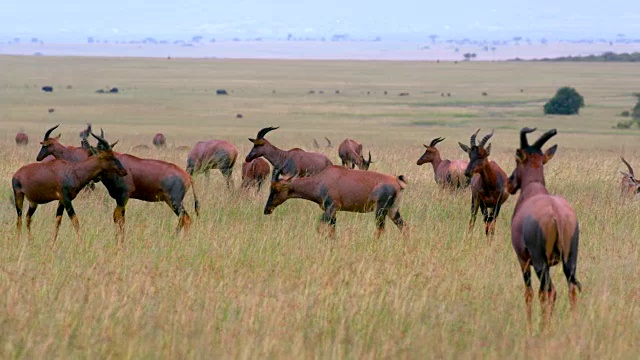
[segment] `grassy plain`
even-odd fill
[[[634,64],[566,63],[470,63],[177,60],[153,59],[0,57],[0,196],[0,357],[5,358],[451,358],[635,358],[640,348],[639,202],[619,199],[618,186],[621,153],[640,170],[639,129],[612,130],[621,111],[631,109],[640,79],[640,68]],[[104,128],[109,141],[121,140],[116,149],[125,153],[160,131],[168,135],[169,150],[138,152],[140,156],[158,158],[186,165],[186,152],[173,149],[205,139],[228,139],[237,145],[243,158],[259,127],[282,126],[267,137],[278,146],[312,149],[312,140],[328,136],[336,146],[344,137],[358,138],[373,155],[375,171],[406,175],[409,181],[400,211],[411,226],[411,235],[404,239],[390,222],[383,237],[375,240],[373,214],[338,213],[336,240],[323,238],[314,230],[321,212],[315,204],[298,200],[288,201],[268,217],[261,214],[268,194],[229,192],[217,172],[209,182],[195,178],[203,210],[185,239],[171,235],[177,220],[166,205],[130,201],[127,210],[128,237],[123,250],[114,246],[113,203],[102,186],[93,194],[82,194],[73,202],[81,223],[82,242],[77,244],[68,218],[64,219],[57,245],[51,248],[55,204],[40,206],[35,216],[33,241],[16,242],[10,177],[21,165],[34,161],[45,129],[61,122],[62,142],[78,144],[77,134],[87,121]],[[556,127],[559,133],[548,145],[559,143],[558,153],[545,169],[549,191],[566,196],[576,209],[582,230],[577,276],[583,286],[576,320],[569,314],[566,282],[559,267],[551,272],[559,293],[551,328],[544,332],[526,330],[522,278],[510,242],[510,219],[516,198],[510,198],[502,210],[494,240],[486,240],[480,223],[467,232],[470,192],[444,193],[434,184],[432,167],[414,165],[427,142],[440,135],[447,138],[439,147],[444,158],[464,158],[456,142],[468,142],[469,135],[481,126],[483,132],[496,128],[491,155],[509,174],[514,165],[513,156],[521,126]],[[574,86],[585,97],[586,107],[575,117],[542,116],[542,104],[561,86]],[[22,127],[32,139],[27,148],[17,149],[12,137]],[[95,94],[95,89],[118,86],[120,94]],[[322,150],[338,163],[336,147]],[[39,91],[44,84],[56,87],[52,94]],[[228,89],[230,96],[215,96],[217,88]],[[192,214],[193,202],[190,194],[185,201]],[[239,162],[234,177],[240,183]]]

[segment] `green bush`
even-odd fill
[[[638,100],[636,104],[631,113],[632,118],[636,121],[639,122],[640,122],[640,93],[635,93],[634,95],[636,96]]]
[[[557,91],[556,95],[547,102],[544,106],[544,114],[569,115],[578,114],[580,108],[584,106],[584,99],[574,88],[568,87],[562,87]]]

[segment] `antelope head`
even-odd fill
[[[363,156],[361,156],[361,164],[362,162],[361,170],[368,170],[370,166],[371,163],[375,163],[372,160],[370,152],[368,154],[368,160],[365,160]]]
[[[260,130],[257,135],[256,139],[250,138],[248,139],[253,143],[253,147],[244,161],[249,162],[255,159],[265,155],[265,151],[264,146],[270,143],[263,137],[269,132],[277,129],[280,127],[268,127]]]
[[[459,142],[459,146],[469,155],[470,160],[464,174],[469,177],[478,172],[484,167],[488,165],[488,157],[490,154],[491,148],[491,144],[485,146],[488,140],[493,136],[494,132],[493,130],[482,138],[479,144],[476,144],[476,138],[480,130],[479,128],[470,138],[470,146],[468,146]]]
[[[530,145],[527,139],[527,134],[535,131],[537,128],[522,128],[520,134],[520,148],[516,150],[516,167],[509,178],[507,189],[508,193],[515,194],[521,188],[523,184],[535,182],[539,182],[543,185],[545,185],[543,170],[543,165],[552,159],[557,149],[557,145],[554,145],[543,152],[542,147],[549,139],[557,134],[556,129],[552,129],[543,134],[534,144]]]
[[[438,137],[431,141],[430,145],[422,144],[426,149],[423,155],[417,160],[417,165],[421,165],[427,163],[433,162],[439,154],[438,150],[435,146],[439,143],[445,140],[445,138]]]
[[[50,134],[61,125],[59,124],[47,130],[44,136],[44,139],[40,143],[42,146],[37,156],[36,161],[42,161],[46,157],[53,153],[53,147],[60,142],[58,141],[62,134],[58,134],[58,136],[51,138]]]

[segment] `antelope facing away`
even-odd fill
[[[72,205],[72,201],[83,187],[91,180],[102,174],[109,173],[119,177],[126,175],[127,171],[115,156],[106,140],[91,133],[102,145],[96,155],[79,162],[72,162],[57,159],[52,161],[28,164],[20,168],[13,176],[12,183],[15,207],[17,212],[17,236],[19,240],[22,226],[22,211],[25,198],[29,203],[26,219],[28,233],[31,238],[31,222],[38,205],[57,200],[58,204],[56,212],[56,225],[52,242],[56,241],[63,213],[65,209],[72,222],[78,242],[80,238],[79,231],[79,222]]]
[[[634,172],[630,164],[622,157],[621,158],[622,162],[627,166],[628,171],[627,173],[620,171],[623,176],[621,179],[621,196],[633,196],[640,192],[640,185],[635,177]]]
[[[232,144],[223,140],[210,140],[198,142],[191,150],[188,155],[186,170],[193,178],[198,173],[204,173],[208,180],[210,169],[219,169],[226,180],[228,189],[233,189],[232,171],[238,154],[237,148]]]
[[[487,160],[491,149],[491,144],[484,146],[493,134],[493,131],[487,135],[476,145],[476,137],[480,129],[478,129],[470,138],[470,147],[461,143],[458,143],[462,149],[469,154],[470,161],[465,171],[467,177],[473,177],[471,180],[472,200],[471,209],[471,217],[469,223],[469,230],[473,229],[476,219],[478,208],[480,208],[484,217],[485,229],[486,236],[495,234],[495,223],[500,211],[502,204],[508,199],[509,195],[506,188],[508,179],[506,174],[496,162]]]
[[[311,177],[280,179],[272,182],[270,194],[264,210],[265,215],[271,214],[277,206],[292,198],[300,198],[317,203],[324,211],[321,221],[329,226],[329,233],[331,237],[335,236],[336,212],[341,211],[367,213],[375,210],[376,226],[376,237],[380,236],[385,227],[385,219],[387,215],[401,231],[405,233],[406,225],[400,214],[398,207],[402,192],[407,185],[403,176],[392,176],[374,172],[365,172],[334,165]]]
[[[263,182],[269,178],[270,166],[268,162],[262,158],[257,158],[249,162],[244,162],[242,166],[242,182],[241,187],[245,189],[256,185],[258,193],[260,191],[262,186]]]
[[[165,135],[161,133],[156,133],[152,140],[152,144],[158,149],[167,147],[166,146],[166,139]]]
[[[368,170],[370,165],[374,161],[371,161],[371,155],[369,151],[368,161],[362,156],[362,146],[363,145],[352,139],[346,139],[339,145],[338,152],[339,156],[342,161],[342,165],[348,167],[352,169],[356,166],[361,170]]]
[[[527,135],[536,129],[523,128],[520,133],[520,147],[516,152],[516,167],[509,179],[509,193],[514,194],[520,189],[520,195],[516,204],[511,225],[512,244],[521,268],[525,285],[525,299],[528,322],[531,326],[531,310],[533,295],[531,283],[531,264],[540,280],[539,298],[542,308],[544,321],[543,326],[549,322],[556,296],[556,292],[550,277],[550,267],[562,262],[564,274],[568,282],[570,305],[574,310],[577,300],[577,290],[581,290],[581,284],[576,278],[579,236],[578,221],[574,210],[564,197],[549,195],[545,185],[544,166],[554,155],[557,149],[555,145],[543,152],[541,147],[557,133],[555,129],[547,131],[532,145],[528,144]]]
[[[445,140],[445,138],[438,137],[432,140],[428,147],[425,143],[424,146],[426,149],[423,155],[418,159],[417,164],[419,166],[426,163],[431,163],[433,167],[435,180],[437,184],[439,184],[444,188],[456,189],[460,188],[464,188],[469,185],[470,179],[465,175],[465,171],[468,165],[468,162],[461,160],[442,160],[439,151],[436,147],[437,144]]]
[[[28,140],[28,135],[23,131],[22,130],[18,132],[15,137],[15,141],[16,145],[21,146],[23,146],[28,145],[29,139]]]
[[[267,133],[279,127],[268,127],[260,130],[257,135],[256,139],[248,138],[254,144],[252,149],[246,157],[245,162],[251,162],[254,158],[265,157],[273,166],[272,180],[276,180],[276,174],[278,171],[285,176],[296,176],[303,177],[312,175],[318,173],[333,164],[326,155],[315,152],[308,152],[298,148],[291,149],[286,151],[280,149],[273,145],[267,140],[264,137]]]

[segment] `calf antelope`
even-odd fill
[[[555,129],[547,131],[532,145],[528,144],[527,135],[536,129],[523,128],[520,133],[520,148],[516,150],[516,167],[509,179],[509,192],[514,195],[520,189],[520,194],[515,207],[511,225],[512,245],[517,256],[522,272],[525,285],[525,299],[528,322],[531,326],[531,310],[533,295],[531,283],[531,264],[540,280],[539,299],[543,309],[543,326],[549,323],[556,296],[556,292],[550,277],[550,267],[562,262],[564,274],[568,282],[570,306],[574,309],[577,301],[577,290],[581,290],[581,284],[576,278],[579,237],[578,221],[574,210],[564,197],[549,194],[545,186],[544,166],[554,155],[557,149],[555,145],[543,152],[541,147],[557,133]]]
[[[241,187],[245,189],[256,185],[258,193],[260,191],[262,186],[263,182],[269,178],[270,166],[268,162],[262,158],[257,158],[249,162],[244,162],[242,166],[242,183]]]
[[[245,161],[249,162],[256,158],[265,157],[273,166],[272,180],[276,180],[276,173],[279,172],[286,176],[298,176],[303,177],[312,175],[318,173],[333,164],[326,155],[315,152],[307,152],[298,148],[291,149],[286,151],[280,149],[273,145],[267,140],[263,138],[267,133],[279,127],[268,127],[260,130],[257,135],[256,139],[248,138],[254,144],[252,149],[246,157]]]
[[[419,166],[426,163],[431,163],[433,167],[435,180],[437,184],[441,185],[444,188],[456,189],[460,188],[464,188],[469,185],[470,179],[465,175],[465,171],[468,165],[468,162],[461,160],[442,160],[439,151],[436,147],[437,144],[445,140],[445,138],[438,137],[432,140],[429,145],[423,144],[426,149],[423,155],[418,159],[417,164]]]
[[[336,212],[341,211],[367,213],[375,210],[376,228],[375,236],[379,237],[384,230],[387,215],[401,231],[405,233],[406,225],[400,214],[398,207],[402,192],[406,186],[406,182],[403,176],[392,176],[375,172],[365,172],[334,165],[311,177],[282,179],[272,182],[270,194],[264,210],[265,215],[271,214],[277,206],[292,198],[300,198],[317,203],[324,211],[321,221],[329,226],[329,233],[330,237],[335,237]]]
[[[237,148],[232,144],[223,140],[211,140],[198,142],[191,150],[188,155],[186,170],[193,178],[198,173],[204,173],[208,180],[210,169],[219,169],[223,176],[225,177],[228,189],[233,189],[233,183],[232,174],[238,153]]]
[[[91,133],[102,145],[97,154],[79,162],[72,162],[58,159],[46,162],[34,163],[23,166],[13,175],[12,184],[15,206],[17,213],[17,236],[19,240],[22,226],[22,211],[25,198],[29,202],[29,206],[26,217],[27,230],[30,238],[32,218],[39,204],[44,204],[57,200],[58,206],[56,213],[56,223],[53,241],[55,243],[64,211],[66,211],[73,224],[78,242],[80,238],[79,231],[79,222],[72,205],[72,201],[83,187],[91,180],[102,174],[110,173],[119,177],[125,176],[127,172],[121,163],[115,156],[106,140]]]
[[[340,145],[338,149],[338,153],[343,165],[352,169],[356,166],[361,170],[368,170],[371,163],[372,163],[370,151],[369,153],[368,160],[365,159],[362,154],[362,146],[363,145],[352,139],[345,139]]]
[[[628,172],[620,172],[623,176],[620,183],[621,189],[621,196],[633,196],[639,192],[640,192],[640,185],[635,177],[634,172],[630,164],[622,157],[620,157],[623,163],[627,166]]]
[[[506,173],[493,161],[488,160],[491,148],[491,144],[484,146],[493,134],[493,131],[482,139],[478,145],[476,145],[476,137],[480,129],[478,129],[470,138],[470,147],[460,143],[459,144],[462,149],[469,154],[470,161],[464,173],[468,177],[474,176],[471,180],[472,199],[471,210],[471,217],[469,223],[469,230],[473,229],[476,219],[478,208],[480,208],[484,217],[485,229],[485,233],[487,236],[495,234],[495,223],[500,211],[502,204],[507,200],[509,195],[506,189],[508,179]]]

